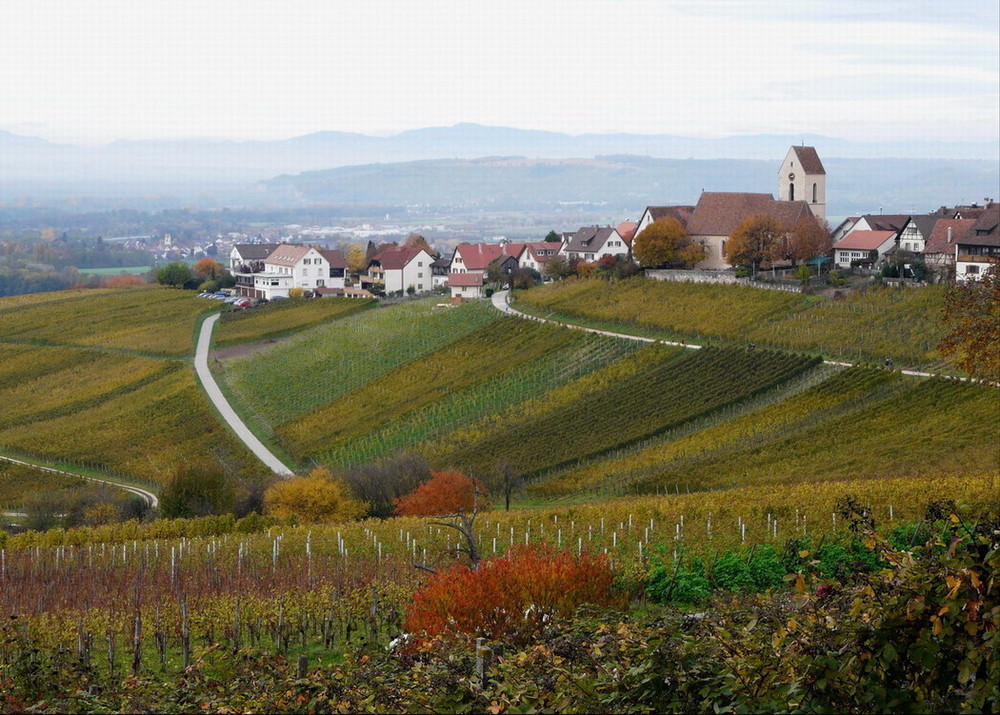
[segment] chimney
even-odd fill
[[[947,242],[950,244],[952,241],[952,227],[950,226],[948,227],[947,228]]]

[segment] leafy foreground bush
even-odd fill
[[[524,644],[538,637],[546,623],[556,618],[569,618],[583,603],[607,606],[618,601],[613,592],[614,578],[607,556],[586,554],[576,557],[567,551],[558,551],[550,547],[537,546],[511,550],[504,557],[481,561],[478,570],[459,564],[431,577],[426,585],[415,594],[406,619],[406,630],[434,635],[459,633]]]
[[[574,619],[545,620],[532,643],[491,642],[493,657],[475,649],[471,637],[439,636],[396,651],[374,644],[348,655],[335,667],[301,671],[282,656],[248,649],[230,653],[216,645],[196,650],[193,664],[177,675],[145,673],[116,681],[99,677],[91,667],[21,647],[16,635],[3,645],[19,656],[10,668],[0,672],[0,712],[38,711],[75,712],[554,712],[635,713],[666,712],[996,712],[1000,706],[1000,547],[1000,518],[968,524],[952,515],[947,529],[915,547],[907,537],[887,540],[857,521],[858,533],[885,566],[840,583],[795,577],[795,589],[720,600],[698,615],[658,606],[629,616],[617,610],[577,612]]]

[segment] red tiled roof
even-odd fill
[[[492,261],[498,258],[502,255],[501,247],[497,244],[462,244],[456,247],[456,251],[461,257],[463,263],[466,269],[472,271],[478,271],[485,270]]]
[[[561,244],[554,242],[533,242],[526,244],[527,249],[536,262],[543,263],[549,260],[553,257],[558,254],[561,248]],[[554,251],[549,255],[540,255],[540,251]]]
[[[474,272],[470,273],[449,273],[448,278],[448,285],[456,287],[475,287],[482,286],[484,281],[484,275],[480,272]]]
[[[371,262],[378,262],[384,270],[398,270],[403,268],[419,254],[424,249],[418,248],[411,248],[396,246],[390,246],[380,251],[373,256]]]
[[[286,266],[295,266],[311,248],[310,246],[290,244],[280,244],[267,258],[265,263]]]
[[[889,239],[895,236],[897,232],[893,231],[869,231],[859,230],[848,234],[835,245],[833,249],[870,250],[877,249]]]
[[[729,192],[703,192],[687,226],[688,232],[693,236],[728,236],[737,228],[742,221],[751,216],[760,215],[773,217],[790,232],[802,218],[811,214],[808,204],[803,201],[776,201],[771,194]]]
[[[346,261],[341,251],[336,249],[329,249],[327,250],[320,250],[319,252],[328,262],[331,268],[346,268]]]
[[[807,174],[821,174],[825,175],[825,170],[814,147],[796,146],[793,148],[800,165]]]
[[[931,233],[925,244],[923,254],[934,254],[941,253],[954,254],[956,241],[967,234],[975,223],[975,219],[939,219],[935,224]],[[951,229],[951,242],[948,241],[948,229]]]
[[[630,221],[623,221],[616,227],[619,234],[626,243],[630,245],[635,233],[638,223]]]
[[[695,210],[695,206],[648,206],[646,210],[648,211],[653,221],[668,217],[676,218],[686,228]]]

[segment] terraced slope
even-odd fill
[[[596,325],[675,339],[743,344],[750,342],[775,348],[811,352],[838,359],[881,364],[889,356],[900,367],[944,367],[934,349],[944,335],[941,318],[945,286],[930,286],[914,289],[873,287],[837,300],[822,300],[797,294],[740,286],[661,282],[638,277],[626,281],[570,280],[518,293],[518,308],[544,317],[565,318],[571,322],[583,320]]]
[[[419,359],[500,319],[500,314],[485,303],[472,303],[453,309],[436,309],[436,299],[403,303],[349,316],[332,324],[315,328],[249,357],[225,361],[223,378],[237,402],[247,409],[267,431],[308,414],[400,366]]]
[[[160,483],[192,459],[214,460],[232,475],[251,475],[260,470],[251,454],[222,427],[196,383],[186,358],[191,352],[196,319],[213,305],[184,291],[147,287],[121,290],[69,291],[0,300],[0,399],[6,407],[0,412],[0,452],[125,476],[131,480]]]
[[[968,473],[1000,473],[1000,446],[997,442],[998,396],[995,388],[943,379],[916,379],[873,368],[853,368],[840,372],[801,394],[674,440],[652,445],[555,475],[532,486],[534,492],[549,496],[566,496],[592,487],[619,488],[624,484],[642,491],[687,491],[747,485],[786,484],[857,478],[885,478],[916,475],[926,476]]]
[[[591,456],[621,448],[772,387],[816,365],[819,360],[789,353],[735,349],[709,348],[697,351],[683,351],[654,344],[643,349],[643,367],[610,383],[559,403],[547,400],[552,407],[518,418],[519,408],[514,408],[505,425],[492,424],[465,433],[463,441],[450,436],[433,456],[435,463],[477,472],[491,471],[506,463],[518,473],[528,475]]]
[[[464,424],[504,410],[510,406],[572,380],[637,349],[634,342],[601,337],[509,317],[504,318],[417,361],[410,362],[313,412],[279,428],[278,433],[293,455],[316,457],[341,465],[371,459],[397,449],[411,448],[420,440],[445,433]]]

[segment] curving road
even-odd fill
[[[72,477],[116,487],[137,495],[144,499],[150,507],[157,508],[159,504],[157,496],[153,492],[137,487],[106,479],[102,479],[68,471],[39,465],[9,457],[0,455],[0,460],[11,463],[29,467],[41,471]]]
[[[280,476],[294,476],[294,472],[272,453],[248,428],[228,402],[215,380],[209,368],[208,359],[213,329],[220,316],[217,313],[205,319],[200,329],[195,358],[196,373],[205,391],[223,418],[236,435],[267,467]]]
[[[545,323],[551,323],[562,327],[581,330],[592,333],[650,343],[658,341],[649,338],[633,335],[589,328],[569,323],[564,323],[541,318],[520,312],[511,307],[508,301],[509,290],[495,292],[492,296],[492,303],[494,307],[503,312],[517,317]],[[945,377],[949,379],[965,382],[978,382],[970,378],[949,376],[915,370],[902,369],[898,372],[904,375],[919,377]],[[678,346],[691,349],[702,349],[701,345],[661,340],[663,344]],[[830,360],[824,360],[823,364],[847,367],[856,367],[854,363]]]

